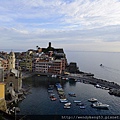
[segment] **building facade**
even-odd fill
[[[5,72],[7,69],[8,71],[9,65],[8,60],[1,58],[0,59],[0,67],[3,67]]]
[[[4,68],[0,67],[0,82],[4,82]]]
[[[5,99],[5,84],[1,82],[0,83],[0,99]]]
[[[0,110],[5,111],[7,110],[5,98],[5,84],[0,82]]]
[[[6,85],[6,92],[8,88],[11,87],[12,87],[15,92],[19,92],[22,88],[22,75],[20,71],[15,69],[11,69],[11,70],[6,73],[5,73],[4,77],[4,81]]]

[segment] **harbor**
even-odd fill
[[[74,115],[99,115],[113,115],[117,114],[113,111],[116,109],[119,109],[118,106],[120,98],[118,97],[112,96],[109,94],[108,93],[109,90],[105,90],[100,88],[96,88],[96,87],[90,84],[86,84],[82,82],[77,82],[70,80],[72,81],[66,80],[68,81],[59,78],[55,78],[43,76],[33,76],[33,77],[25,79],[23,82],[24,86],[25,84],[27,85],[30,81],[30,85],[32,86],[30,91],[33,93],[28,95],[27,94],[26,99],[19,103],[19,106],[21,110],[17,115],[65,115],[69,114]],[[92,98],[96,98],[98,102],[100,102],[104,104],[105,105],[109,105],[108,109],[101,109],[95,108],[91,106],[94,103],[87,101]],[[116,105],[114,102],[111,101],[116,101]],[[120,114],[120,111],[118,111],[118,114]],[[71,95],[75,95],[76,96],[71,96]],[[55,86],[57,85],[58,87]],[[94,95],[93,93],[94,90]]]
[[[37,79],[44,77],[48,80],[47,85],[48,86],[47,91],[49,95],[50,101],[56,102],[57,100],[58,102],[63,104],[62,108],[67,109],[71,109],[72,106],[79,107],[80,109],[84,109],[88,108],[86,104],[86,101],[85,103],[80,99],[76,98],[78,97],[74,91],[70,91],[67,93],[65,93],[65,92],[62,85],[61,86],[60,82],[65,83],[73,84],[80,84],[78,83],[86,84],[90,85],[90,84],[97,89],[101,89],[105,91],[111,95],[119,96],[120,93],[119,92],[120,87],[117,83],[111,82],[105,80],[94,78],[94,75],[90,73],[86,73],[82,72],[78,74],[74,74],[60,75],[59,76],[50,74],[40,74],[34,73],[30,74],[28,71],[27,73],[23,74],[23,80],[25,83],[26,79],[37,77]],[[23,84],[24,87],[23,88],[21,91],[17,96],[18,96],[17,99],[13,99],[12,101],[7,102],[8,110],[7,108],[7,113],[13,116],[17,113],[14,112],[17,112],[18,116],[21,110],[20,106],[19,108],[19,104],[21,104],[21,102],[25,102],[24,101],[29,94],[32,94],[32,85],[28,84],[26,85]],[[90,107],[94,109],[94,108],[101,109],[108,109],[109,111],[109,105],[107,104],[103,104],[99,101],[95,101],[96,103],[89,104],[89,99],[91,98],[88,98],[88,102],[89,106]],[[50,79],[55,80],[54,82],[55,82],[54,84],[50,84],[49,78]],[[56,81],[56,80],[59,81],[57,84]],[[72,98],[72,102],[71,100],[68,100]],[[56,93],[53,92],[56,90]],[[97,97],[95,96],[90,96],[93,97]]]
[[[109,90],[109,92],[111,95],[120,96],[120,92],[119,88],[120,90],[120,85],[114,82],[110,82],[109,80],[105,80],[97,78],[94,77],[94,74],[82,72],[78,73],[80,74],[74,74],[70,73],[72,74],[63,75],[59,75],[57,76],[56,74],[55,78],[57,77],[62,79],[65,80],[71,80],[77,82],[82,82],[86,84],[91,84],[97,87],[98,86],[100,86],[98,87],[105,90]],[[38,73],[35,72],[35,73],[30,76],[34,75],[41,76],[39,75],[52,77],[54,76],[52,74]]]

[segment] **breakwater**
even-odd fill
[[[112,95],[119,96],[120,96],[120,85],[114,82],[109,82],[111,81],[96,78],[92,76],[90,76],[86,73],[82,73],[84,74],[72,74],[65,76],[68,77],[68,78],[73,80],[76,81],[81,81],[81,82],[90,84],[94,85],[98,85],[101,87],[99,88],[105,89],[110,91],[108,93]]]

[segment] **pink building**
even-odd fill
[[[36,61],[34,63],[34,70],[35,72],[46,73],[57,74],[61,74],[63,69],[62,62],[62,60],[54,60],[48,61],[50,60],[44,60],[36,59]]]

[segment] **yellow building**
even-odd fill
[[[4,99],[5,97],[5,84],[4,83],[0,83],[0,99]]]
[[[6,111],[7,107],[6,107],[5,94],[5,84],[4,83],[0,83],[0,110],[5,111]]]

